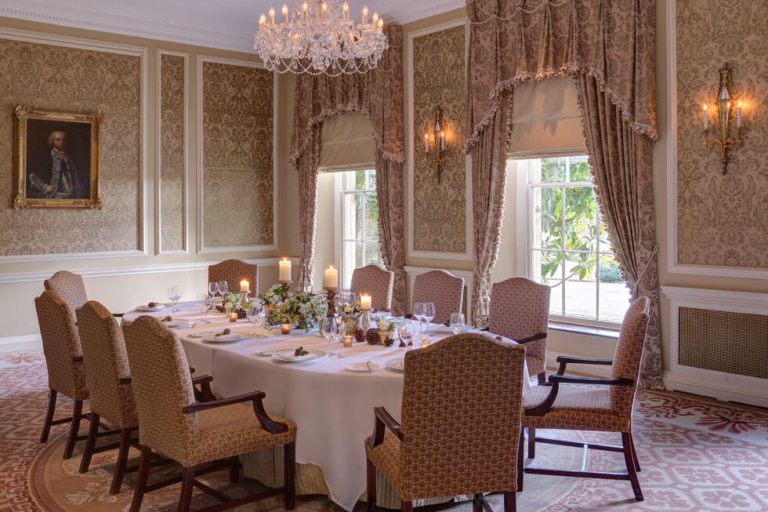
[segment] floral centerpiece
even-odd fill
[[[265,306],[276,305],[281,303],[286,299],[285,292],[283,286],[279,284],[274,284],[270,289],[265,292],[260,294],[259,297],[261,304]]]
[[[268,322],[270,325],[285,324],[295,324],[297,328],[301,329],[308,330],[319,325],[319,322],[326,316],[327,306],[325,297],[302,292],[298,292],[286,297],[282,301],[275,303],[267,303],[273,305],[268,315]],[[274,286],[270,291],[274,290]]]

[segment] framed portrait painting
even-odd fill
[[[13,202],[14,208],[102,208],[99,196],[99,125],[102,118],[101,114],[79,114],[39,111],[26,107],[15,107],[15,145],[17,192]]]

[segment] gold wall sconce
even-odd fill
[[[440,183],[445,159],[445,153],[447,145],[446,138],[446,134],[443,122],[443,113],[442,109],[439,105],[435,111],[434,123],[432,127],[432,134],[428,130],[424,137],[424,150],[430,164],[436,168],[438,184]]]
[[[732,75],[733,67],[732,63],[726,63],[719,71],[720,78],[717,97],[715,103],[715,110],[716,120],[711,130],[710,126],[710,111],[708,103],[703,104],[703,122],[705,147],[709,149],[719,148],[723,175],[727,174],[727,166],[729,162],[729,152],[741,145],[745,124],[743,118],[743,110],[745,103],[741,97],[737,101],[732,95]],[[736,115],[734,121],[733,111],[734,101],[736,101]],[[715,138],[710,137],[710,131],[715,131]]]

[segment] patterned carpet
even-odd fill
[[[640,504],[633,500],[628,482],[568,479],[526,474],[526,491],[518,496],[519,511],[591,511],[768,511],[768,411],[697,399],[679,394],[641,392],[635,408],[634,433],[642,469],[640,477],[646,500]],[[63,464],[59,454],[66,426],[55,427],[48,446],[40,445],[38,439],[46,404],[47,392],[45,364],[41,353],[0,354],[0,512],[57,509],[72,511],[125,510],[130,498],[132,478],[127,478],[123,493],[114,498],[98,491],[109,480],[108,463],[102,466],[95,460],[95,469],[85,476],[76,474],[77,457]],[[596,470],[619,470],[623,463],[620,455],[607,452],[591,452],[589,467]],[[578,459],[578,449],[539,445],[537,465],[545,459]],[[335,509],[324,497],[306,497],[299,500],[298,509],[303,512]],[[176,485],[165,498],[159,496],[146,502],[143,510],[167,510],[173,508],[173,496],[179,491]],[[280,500],[271,500],[248,509],[264,511],[282,510]],[[618,441],[604,434],[584,432],[579,436],[594,442]],[[62,483],[83,487],[64,496],[53,496]],[[468,504],[437,507],[462,512],[472,509]],[[493,495],[490,500],[494,510],[502,510],[501,498]],[[198,498],[192,507],[204,504]]]

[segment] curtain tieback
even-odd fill
[[[650,255],[646,260],[641,273],[639,274],[631,288],[631,294],[633,298],[637,298],[638,294],[638,288],[640,283],[644,277],[647,272],[654,257],[656,257],[658,249],[656,244],[654,244]]]

